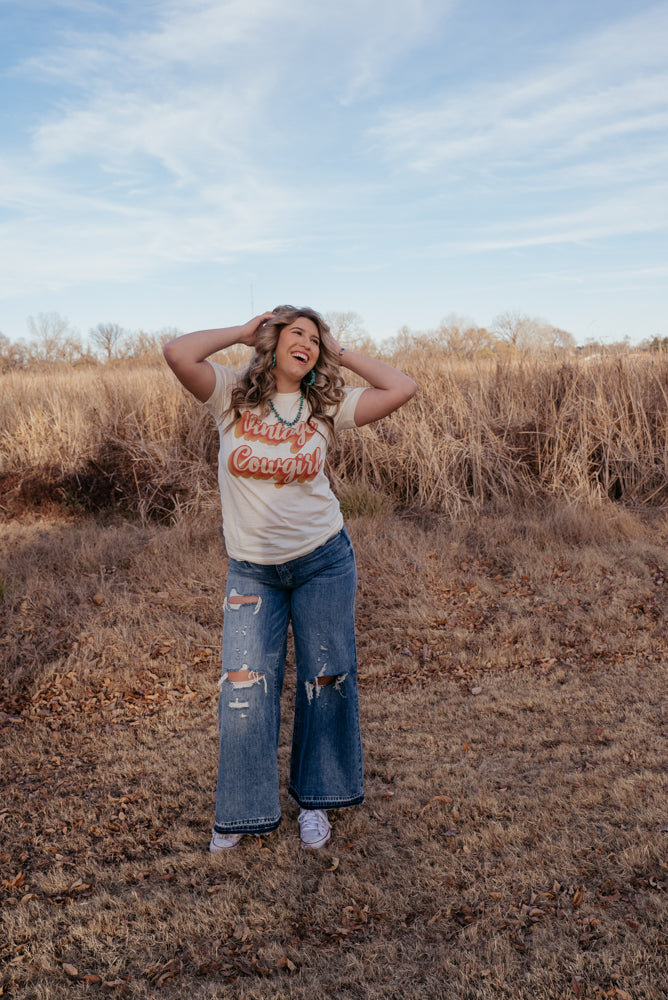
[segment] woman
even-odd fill
[[[332,835],[326,811],[363,802],[363,774],[358,702],[354,617],[356,570],[354,556],[338,505],[324,472],[326,447],[339,430],[367,424],[391,413],[413,396],[417,387],[411,378],[388,365],[339,346],[322,317],[311,309],[280,306],[239,326],[193,332],[169,342],[163,352],[179,381],[214,414],[220,433],[219,478],[229,570],[226,590],[219,706],[220,745],[215,819],[210,851],[235,848],[244,834],[264,834],[281,823],[277,767],[280,709],[288,626],[292,621],[297,671],[297,684],[289,788],[299,807],[300,839],[304,846],[318,850]],[[255,349],[248,368],[242,375],[206,359],[238,343]],[[338,368],[352,370],[369,383],[369,387],[346,389]]]

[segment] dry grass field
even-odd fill
[[[5,377],[0,428],[0,616],[2,795],[0,799],[0,996],[40,1000],[100,997],[301,1000],[312,997],[507,1000],[655,1000],[668,997],[667,601],[666,428],[668,367],[664,361],[611,363],[604,369],[530,363],[502,369],[444,364],[429,378],[415,357],[406,364],[425,386],[419,397],[392,420],[346,440],[333,466],[359,563],[358,627],[367,799],[362,807],[333,814],[333,839],[321,853],[299,848],[295,805],[285,796],[282,828],[221,857],[208,855],[217,754],[216,704],[225,562],[211,460],[215,451],[207,418],[157,369]],[[287,670],[280,764],[286,776],[294,671]]]
[[[587,361],[524,359],[511,362],[460,362],[433,352],[414,350],[390,358],[415,378],[421,390],[407,409],[349,436],[330,470],[350,513],[371,512],[388,500],[390,507],[430,510],[456,518],[503,502],[526,508],[558,497],[594,505],[609,499],[629,505],[656,506],[668,504],[668,354]],[[166,519],[195,513],[217,493],[213,460],[217,450],[216,431],[206,410],[195,405],[165,367],[119,366],[0,374],[0,515],[11,516],[34,504],[63,503],[78,512],[109,506],[146,519]]]

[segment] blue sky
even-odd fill
[[[14,340],[27,336],[26,317],[56,310],[84,335],[99,322],[114,322],[135,331],[229,325],[282,302],[358,313],[368,333],[380,340],[404,326],[429,330],[453,312],[486,326],[502,311],[519,310],[572,332],[579,342],[668,335],[668,4],[606,0],[339,0],[334,4],[292,0],[0,0],[0,331]]]

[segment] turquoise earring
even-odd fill
[[[313,368],[302,380],[303,385],[307,386],[312,386],[315,381],[315,372]]]
[[[271,367],[272,369],[275,367],[276,363],[276,354],[274,350],[273,354]]]

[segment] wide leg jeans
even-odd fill
[[[268,566],[230,559],[224,614],[222,665],[218,711],[220,739],[214,831],[222,834],[271,832],[281,820],[277,758],[288,625],[292,621],[296,663],[296,696],[290,769],[289,792],[302,808],[339,808],[361,803],[364,799],[362,750],[359,719],[354,611],[357,578],[354,551],[344,528],[337,535],[311,553],[282,564]],[[227,675],[241,670],[243,679],[230,680]],[[334,678],[330,683],[319,683],[319,678]]]

